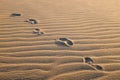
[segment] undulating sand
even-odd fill
[[[0,80],[120,80],[120,0],[0,0]],[[56,39],[60,38],[65,38],[69,39],[73,41],[73,45],[71,46],[61,45],[56,43]],[[36,19],[40,23],[36,24],[31,24],[24,21],[30,18]],[[34,34],[33,31],[38,28],[45,33],[41,35]],[[10,16],[13,13],[19,13],[22,15],[14,17]]]

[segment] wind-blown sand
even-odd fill
[[[120,80],[120,0],[0,0],[0,80]],[[63,45],[55,44],[55,40],[59,38],[68,38],[73,41],[74,45],[69,47]],[[24,21],[29,18],[37,19],[40,22],[37,24],[31,24]],[[33,30],[36,28],[40,28],[45,34],[41,35],[33,34]],[[11,17],[10,14],[15,13],[21,13],[21,16],[17,17]]]

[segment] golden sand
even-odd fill
[[[0,80],[120,80],[120,0],[0,0]],[[56,43],[56,39],[60,38],[65,38],[69,39],[73,41],[73,46],[67,46]],[[31,24],[25,21],[31,18],[37,19],[38,23],[36,24]],[[33,32],[37,27],[45,34],[39,35],[33,33]],[[16,17],[9,16],[13,13],[20,13],[22,16],[14,16]]]

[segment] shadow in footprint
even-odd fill
[[[92,59],[89,57],[84,57],[83,60],[85,63],[92,64],[94,62],[93,59]]]
[[[60,38],[56,40],[56,44],[69,47],[72,46],[73,46],[73,41],[67,38]]]
[[[103,67],[98,65],[92,65],[98,70],[103,70]]]
[[[45,33],[43,32],[38,28],[37,27],[34,31],[33,29],[33,34],[41,35]]]
[[[59,38],[59,40],[63,41],[67,41],[69,39],[65,38]]]
[[[10,16],[12,17],[21,16],[21,14],[19,13],[12,13]]]
[[[27,22],[33,24],[38,24],[38,21],[35,19],[29,18],[31,19],[28,19],[24,22]]]
[[[55,41],[55,45],[56,44],[59,46],[65,47],[65,43],[57,41]]]

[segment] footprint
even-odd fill
[[[28,19],[24,22],[27,22],[33,24],[38,24],[38,21],[35,19],[29,18],[31,19]]]
[[[94,63],[93,59],[92,59],[89,57],[84,57],[83,60],[84,62],[89,64],[94,68],[96,69],[94,70],[103,70],[103,67],[95,64],[92,63]]]
[[[37,29],[33,30],[33,33],[39,35],[41,35],[45,33],[43,32],[38,28],[35,28]]]
[[[68,47],[73,46],[73,41],[69,40],[71,39],[65,38],[60,38],[56,40],[57,44],[61,44],[67,46]]]
[[[89,57],[84,57],[83,60],[85,63],[92,64],[94,61]]]
[[[12,13],[11,16],[13,17],[17,16],[21,16],[21,14],[19,13]]]

